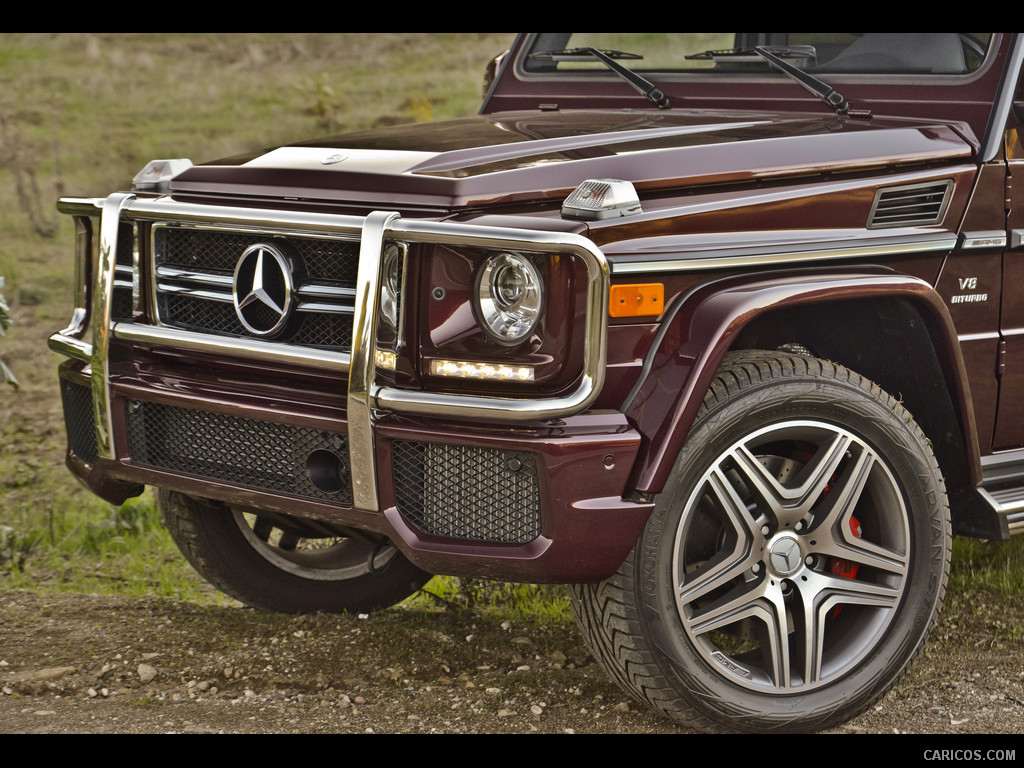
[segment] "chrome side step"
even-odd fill
[[[982,458],[984,480],[982,485],[978,490],[979,495],[997,514],[1005,519],[1010,535],[1024,534],[1024,450]]]
[[[1024,533],[1024,485],[996,490],[990,490],[983,487],[978,489],[979,494],[986,500],[999,515],[1004,516],[1006,519],[1010,535]]]

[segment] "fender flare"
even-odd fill
[[[928,282],[881,267],[860,267],[848,270],[808,270],[740,275],[701,283],[680,296],[668,307],[646,357],[636,384],[623,403],[622,410],[642,436],[641,448],[630,479],[630,487],[642,495],[661,492],[723,359],[742,330],[757,317],[777,309],[848,300],[894,298],[909,301],[922,316],[936,353],[947,375],[947,384],[967,451],[967,474],[974,485],[981,481],[981,467],[976,426],[964,364],[955,329],[944,302]]]

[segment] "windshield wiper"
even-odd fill
[[[756,46],[753,51],[774,67],[790,77],[807,90],[818,97],[821,101],[836,111],[837,114],[846,115],[849,111],[849,105],[845,98],[825,82],[812,76],[789,63],[764,47]]]
[[[687,60],[727,60],[740,63],[760,61],[757,57],[790,77],[839,114],[845,115],[850,113],[850,107],[847,101],[828,84],[790,63],[784,59],[795,59],[816,60],[816,49],[812,46],[796,45],[787,47],[775,47],[769,48],[761,46],[721,50],[711,50],[686,56]],[[864,116],[869,113],[854,112],[854,116]]]
[[[752,48],[734,48],[728,49],[709,50],[684,56],[685,60],[694,60],[715,61],[719,59],[736,61],[741,63],[750,62],[760,62]],[[787,47],[772,47],[770,51],[781,58],[804,59],[816,60],[816,50],[814,46],[802,45],[796,45]]]
[[[615,59],[641,60],[643,56],[614,50],[603,50],[592,48],[576,48],[563,50],[532,53],[529,58],[545,59],[556,61],[560,61],[584,59],[595,59],[603,64],[619,76],[636,90],[661,109],[668,109],[671,105],[665,94],[652,83],[637,73],[618,63]]]

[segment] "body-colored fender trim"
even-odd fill
[[[721,362],[741,332],[753,319],[773,310],[848,300],[894,298],[911,302],[924,319],[936,353],[951,374],[947,384],[968,453],[968,474],[972,482],[980,482],[981,472],[976,426],[962,357],[949,313],[932,286],[923,280],[876,266],[853,270],[821,270],[738,276],[716,280],[697,286],[673,302],[646,357],[640,378],[621,408],[644,438],[629,486],[640,494],[661,492]]]

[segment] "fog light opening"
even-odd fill
[[[337,493],[344,489],[344,472],[341,458],[333,452],[325,450],[316,450],[308,457],[306,463],[306,472],[311,483],[320,491],[331,494]]]

